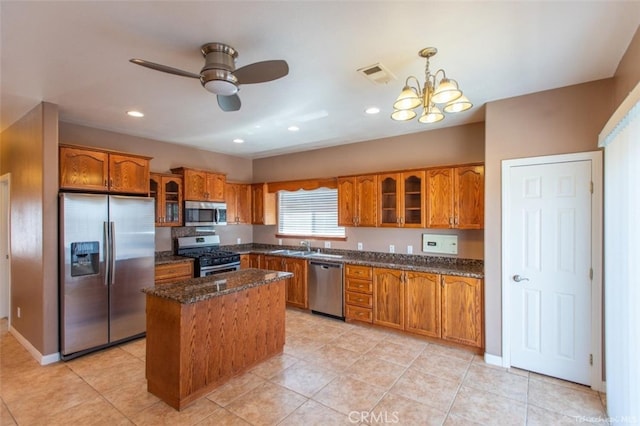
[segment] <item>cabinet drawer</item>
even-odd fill
[[[188,262],[174,263],[163,264],[155,266],[155,283],[166,283],[189,279],[193,277],[193,262],[189,261]]]
[[[358,278],[366,280],[372,280],[372,268],[367,266],[355,265],[351,265],[347,264],[345,267],[345,276],[349,277]]]
[[[352,319],[369,323],[372,323],[372,310],[358,306],[346,305],[346,319]]]
[[[369,281],[360,279],[346,278],[346,290],[351,291],[369,294],[372,294],[373,286],[372,281]]]
[[[355,305],[361,306],[367,308],[373,308],[373,296],[369,294],[358,293],[354,292],[347,291],[345,295],[345,303]]]

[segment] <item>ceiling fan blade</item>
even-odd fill
[[[238,80],[239,84],[247,84],[267,82],[286,76],[289,72],[289,68],[287,62],[283,60],[269,60],[250,64],[235,70],[233,74]]]
[[[200,79],[200,75],[164,65],[159,64],[140,59],[135,58],[130,60],[130,62],[142,66],[159,71],[176,75],[181,76]]]
[[[218,104],[222,110],[227,112],[232,111],[238,111],[241,106],[241,102],[239,97],[236,93],[235,95],[227,96],[217,95]]]

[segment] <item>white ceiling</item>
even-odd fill
[[[0,129],[4,129],[43,100],[59,105],[60,120],[244,157],[253,158],[379,138],[483,120],[485,102],[611,77],[640,22],[640,1],[540,2],[325,1],[91,2],[12,2],[0,1],[1,24]],[[243,103],[239,112],[221,112],[214,96],[195,80],[154,71],[127,62],[135,57],[197,73],[204,63],[199,46],[213,41],[228,43],[238,50],[237,67],[264,60],[283,59],[289,63],[290,75],[272,82],[242,86],[239,94]],[[424,60],[417,56],[418,50],[433,45],[440,51],[431,61],[432,72],[443,67],[450,78],[455,78],[474,105],[472,110],[447,117],[437,125],[424,125],[417,122],[395,122],[390,119],[391,106],[409,74],[424,80]],[[386,85],[374,85],[355,70],[380,62],[398,78]],[[124,115],[129,109],[141,109],[147,116],[136,120]],[[377,105],[382,112],[374,116],[365,115],[364,108]],[[286,128],[295,124],[301,129],[294,133]],[[231,142],[237,137],[245,139],[244,145]]]

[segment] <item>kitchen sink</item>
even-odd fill
[[[279,250],[273,250],[268,253],[274,254],[293,255],[303,255],[307,253],[307,252],[302,251],[298,250],[282,249],[277,249]]]

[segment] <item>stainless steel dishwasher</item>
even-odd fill
[[[343,265],[340,263],[310,260],[308,271],[308,291],[309,305],[312,312],[338,318],[344,320],[343,305]]]

